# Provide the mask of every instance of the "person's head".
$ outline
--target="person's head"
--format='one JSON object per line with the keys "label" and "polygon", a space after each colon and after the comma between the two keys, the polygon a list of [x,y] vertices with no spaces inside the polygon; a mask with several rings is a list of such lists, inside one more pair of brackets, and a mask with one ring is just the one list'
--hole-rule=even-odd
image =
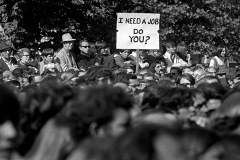
{"label": "person's head", "polygon": [[21,86],[22,88],[27,86],[30,85],[29,80],[27,77],[23,77],[21,82]]}
{"label": "person's head", "polygon": [[6,88],[2,85],[0,85],[0,91],[1,89],[0,96],[0,144],[0,159],[3,160],[10,160],[11,158],[12,153],[14,150],[17,144],[17,139],[18,133],[17,128],[19,123],[20,117],[20,107],[19,103],[17,99],[12,92],[11,92]]}
{"label": "person's head", "polygon": [[178,76],[182,74],[182,72],[181,68],[177,67],[171,67],[170,72],[170,73],[174,78],[176,80]]}
{"label": "person's head", "polygon": [[178,87],[168,88],[167,92],[161,96],[158,101],[158,107],[160,108],[164,108],[169,109],[175,112],[178,112],[180,118],[188,118],[189,114],[190,116],[189,110],[190,112],[189,108],[193,106],[194,102],[192,96],[192,94],[191,89],[190,89],[186,87],[176,86]]}
{"label": "person's head", "polygon": [[204,83],[197,86],[197,90],[198,90],[203,93],[207,101],[206,102],[206,106],[207,112],[210,116],[210,113],[218,108],[222,103],[222,99],[223,95],[227,93],[227,90],[219,83]]}
{"label": "person's head", "polygon": [[154,56],[155,57],[159,57],[160,55],[160,54],[159,50],[151,50],[150,53],[151,51]]}
{"label": "person's head", "polygon": [[77,39],[73,39],[71,35],[69,34],[71,33],[66,33],[62,35],[62,39],[63,47],[65,50],[69,51],[73,48],[74,44],[74,41]]}
{"label": "person's head", "polygon": [[110,50],[106,43],[107,42],[101,41],[97,41],[95,44],[98,54],[99,53],[103,55],[107,55],[110,54]]}
{"label": "person's head", "polygon": [[183,42],[182,42],[178,44],[176,49],[177,50],[175,51],[180,53],[180,58],[183,58],[181,59],[186,60],[187,56],[187,45]]}
{"label": "person's head", "polygon": [[166,69],[166,64],[162,61],[157,61],[155,62],[150,65],[150,70],[154,73],[160,74],[164,74]]}
{"label": "person's head", "polygon": [[27,48],[22,48],[18,50],[18,52],[20,59],[21,63],[25,64],[29,62],[30,56],[30,50]]}
{"label": "person's head", "polygon": [[42,55],[44,59],[47,63],[51,63],[53,59],[54,51],[52,48],[45,48],[44,50],[43,48]]}
{"label": "person's head", "polygon": [[65,119],[71,123],[72,123],[71,131],[74,138],[78,141],[90,136],[91,137],[100,137],[115,136],[123,133],[128,127],[130,123],[130,114],[129,112],[133,105],[132,97],[127,94],[119,87],[115,87],[100,85],[102,86],[95,86],[87,88],[81,92],[71,100],[63,111],[59,114],[59,118],[63,120]]}
{"label": "person's head", "polygon": [[125,59],[129,56],[130,52],[129,50],[120,50],[120,54],[123,59]]}
{"label": "person's head", "polygon": [[80,51],[86,54],[89,54],[90,52],[90,47],[91,47],[89,42],[87,41],[89,40],[83,40],[79,41],[79,47]]}
{"label": "person's head", "polygon": [[225,48],[221,46],[217,47],[214,53],[214,56],[223,57],[227,56],[226,55],[226,48]]}
{"label": "person's head", "polygon": [[176,52],[176,47],[174,42],[168,42],[164,45],[166,45],[167,51],[167,52],[172,53],[172,54]]}
{"label": "person's head", "polygon": [[103,66],[92,66],[94,67],[89,68],[85,75],[85,79],[88,84],[91,85],[97,85],[108,84],[112,84],[112,83],[114,80],[114,76],[112,72],[108,69]]}
{"label": "person's head", "polygon": [[184,74],[180,74],[182,75],[178,76],[176,83],[179,85],[183,85],[190,88],[190,87],[194,87],[195,82],[195,78],[191,75],[186,73]]}
{"label": "person's head", "polygon": [[240,94],[240,90],[238,89],[234,89],[226,93],[222,98],[222,102],[220,106],[216,111],[217,112],[212,113],[212,117],[211,118],[213,119],[217,117],[223,116],[234,117],[238,117],[240,114],[240,110],[239,108],[240,104],[240,100],[239,98]]}
{"label": "person's head", "polygon": [[10,46],[3,41],[1,41],[0,44],[0,53],[2,57],[8,60],[10,58],[10,54],[12,49],[11,46]]}
{"label": "person's head", "polygon": [[174,160],[178,159],[179,160],[183,160],[183,154],[185,154],[182,146],[180,140],[179,142],[180,135],[179,131],[172,130],[174,129],[168,129],[170,128],[157,125],[149,124],[151,125],[140,125],[119,137],[117,138],[115,147],[117,159],[122,160],[126,159],[131,160],[135,159],[142,160],[158,159],[165,160]]}

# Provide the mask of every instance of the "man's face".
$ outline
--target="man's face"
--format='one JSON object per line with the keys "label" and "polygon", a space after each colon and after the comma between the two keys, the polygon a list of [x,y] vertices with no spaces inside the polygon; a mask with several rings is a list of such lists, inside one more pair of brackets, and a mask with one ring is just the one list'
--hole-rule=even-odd
{"label": "man's face", "polygon": [[90,45],[88,42],[83,42],[82,42],[80,47],[79,45],[79,49],[83,52],[88,54],[89,53]]}
{"label": "man's face", "polygon": [[74,42],[72,41],[70,42],[64,42],[64,48],[69,51],[73,48]]}
{"label": "man's face", "polygon": [[128,56],[129,55],[129,51],[124,51],[120,53],[121,57],[124,59],[126,59]]}
{"label": "man's face", "polygon": [[155,69],[156,73],[160,73],[162,69],[163,70],[165,67],[165,66],[163,62],[159,62],[161,63],[157,63],[154,69]]}
{"label": "man's face", "polygon": [[130,115],[128,111],[120,108],[119,108],[115,110],[114,115],[112,120],[108,125],[107,123],[106,130],[106,134],[110,136],[117,136],[121,134],[127,130],[129,126],[130,122]]}
{"label": "man's face", "polygon": [[23,52],[23,55],[21,59],[21,62],[24,63],[24,64],[29,62],[30,54],[27,52]]}
{"label": "man's face", "polygon": [[51,63],[53,59],[53,55],[49,54],[50,55],[47,55],[43,58],[45,58],[45,61],[48,61],[46,62]]}
{"label": "man's face", "polygon": [[11,159],[11,155],[15,146],[16,142],[15,141],[17,136],[17,132],[15,127],[13,123],[9,120],[5,121],[0,124],[0,159],[3,160],[9,160]]}
{"label": "man's face", "polygon": [[167,49],[168,52],[172,53],[172,54],[176,52],[176,47],[174,46],[169,46]]}
{"label": "man's face", "polygon": [[2,57],[6,58],[4,59],[9,59],[10,57],[11,50],[8,50],[4,51],[0,54],[2,54]]}
{"label": "man's face", "polygon": [[104,55],[108,55],[110,52],[110,50],[107,46],[106,48],[102,48],[100,51],[101,54]]}

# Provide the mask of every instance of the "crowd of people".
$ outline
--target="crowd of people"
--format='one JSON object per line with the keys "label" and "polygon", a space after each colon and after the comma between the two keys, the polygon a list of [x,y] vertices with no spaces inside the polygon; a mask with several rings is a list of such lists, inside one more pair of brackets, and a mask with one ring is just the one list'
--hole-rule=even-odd
{"label": "crowd of people", "polygon": [[[240,159],[240,130],[238,122],[240,116],[240,71],[238,67],[230,68],[226,47],[219,46],[201,60],[198,55],[189,52],[187,44],[181,43],[177,45],[171,41],[161,44],[159,50],[114,50],[108,46],[106,42],[100,41],[93,43],[88,40],[76,40],[68,32],[62,35],[62,48],[54,49],[48,46],[43,47],[37,54],[28,48],[21,48],[14,52],[12,47],[4,42],[0,42],[0,123],[0,160],[236,160]],[[76,54],[74,48],[77,44],[78,49]]]}

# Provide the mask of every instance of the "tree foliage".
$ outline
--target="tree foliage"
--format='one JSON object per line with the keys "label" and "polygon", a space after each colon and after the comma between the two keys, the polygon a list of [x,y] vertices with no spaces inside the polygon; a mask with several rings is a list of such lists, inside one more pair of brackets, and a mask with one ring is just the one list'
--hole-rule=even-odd
{"label": "tree foliage", "polygon": [[170,39],[177,43],[184,41],[193,49],[202,49],[204,52],[214,45],[222,45],[226,46],[231,50],[238,50],[240,42],[240,32],[239,19],[240,0],[120,0],[60,0],[0,0],[1,25],[3,26],[5,35],[8,39],[15,40],[14,42],[26,44],[38,40],[40,35],[41,31],[48,31],[55,28],[59,31],[66,32],[72,32],[76,38],[81,39],[85,37],[94,42],[99,39],[104,40],[114,47],[116,40],[116,20],[118,12],[133,13],[141,12],[142,13],[161,13],[161,21],[159,35],[162,43]]}

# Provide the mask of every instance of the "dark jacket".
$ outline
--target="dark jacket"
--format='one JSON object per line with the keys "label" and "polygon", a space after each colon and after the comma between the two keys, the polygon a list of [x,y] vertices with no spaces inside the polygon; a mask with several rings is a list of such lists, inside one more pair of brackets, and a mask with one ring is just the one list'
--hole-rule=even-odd
{"label": "dark jacket", "polygon": [[99,64],[102,65],[111,70],[114,66],[116,66],[115,60],[113,56],[114,55],[102,55],[100,59]]}
{"label": "dark jacket", "polygon": [[[133,59],[132,61],[132,59],[128,57],[125,59],[124,59],[119,55],[115,55],[114,60],[115,58],[116,65],[121,66],[119,67],[123,68],[127,66],[135,66],[136,65],[136,61],[135,63]],[[126,61],[130,61],[130,63],[129,64],[123,63]]]}
{"label": "dark jacket", "polygon": [[76,62],[79,69],[82,68],[88,68],[94,65],[96,65],[94,64],[98,61],[97,60],[94,55],[88,55],[90,56],[86,55],[82,54],[84,53],[80,53],[76,58]]}

